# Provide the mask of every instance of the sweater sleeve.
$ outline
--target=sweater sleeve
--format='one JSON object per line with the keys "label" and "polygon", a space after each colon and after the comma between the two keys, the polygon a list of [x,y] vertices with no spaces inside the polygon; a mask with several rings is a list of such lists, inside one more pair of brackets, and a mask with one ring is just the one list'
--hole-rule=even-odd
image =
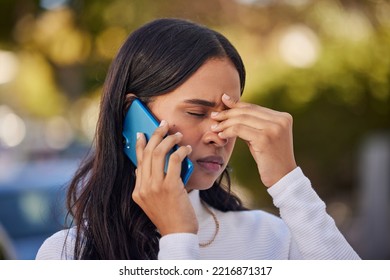
{"label": "sweater sleeve", "polygon": [[41,246],[36,256],[36,260],[58,260],[73,259],[74,241],[74,237],[73,230],[72,229],[68,230],[63,230],[58,232],[47,238]]}
{"label": "sweater sleeve", "polygon": [[297,167],[274,185],[267,190],[272,197],[275,206],[279,208],[281,217],[290,229],[294,245],[292,249],[300,252],[290,252],[291,257],[300,255],[304,259],[308,259],[312,260],[319,259],[359,259],[359,257],[352,248],[337,228],[333,219],[327,214],[325,204],[319,197],[312,187],[309,179],[305,177],[301,169]]}
{"label": "sweater sleeve", "polygon": [[160,249],[158,255],[158,259],[163,260],[194,260],[199,259],[199,243],[198,236],[194,234],[188,233],[177,233],[173,234],[169,234],[164,236],[160,239]]}

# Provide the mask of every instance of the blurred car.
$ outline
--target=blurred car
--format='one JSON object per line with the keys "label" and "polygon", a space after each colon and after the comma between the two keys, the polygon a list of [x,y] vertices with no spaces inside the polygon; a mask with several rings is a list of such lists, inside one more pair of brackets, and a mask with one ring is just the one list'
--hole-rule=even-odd
{"label": "blurred car", "polygon": [[45,239],[57,231],[63,228],[65,224],[66,211],[65,204],[66,188],[67,184],[73,175],[79,164],[78,160],[57,160],[42,160],[34,162],[14,165],[5,172],[3,167],[0,179],[0,222],[8,236],[10,240],[12,248],[14,248],[16,259],[34,259],[39,248]]}
{"label": "blurred car", "polygon": [[16,258],[14,249],[9,238],[2,225],[0,223],[0,260],[11,260]]}

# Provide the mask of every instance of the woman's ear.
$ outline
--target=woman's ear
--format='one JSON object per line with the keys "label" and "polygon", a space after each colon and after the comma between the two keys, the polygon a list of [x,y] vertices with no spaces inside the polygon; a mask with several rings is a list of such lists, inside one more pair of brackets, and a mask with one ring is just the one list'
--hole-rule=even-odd
{"label": "woman's ear", "polygon": [[125,95],[124,110],[126,113],[128,109],[129,108],[133,100],[137,98],[138,97],[134,94],[132,93],[128,93]]}

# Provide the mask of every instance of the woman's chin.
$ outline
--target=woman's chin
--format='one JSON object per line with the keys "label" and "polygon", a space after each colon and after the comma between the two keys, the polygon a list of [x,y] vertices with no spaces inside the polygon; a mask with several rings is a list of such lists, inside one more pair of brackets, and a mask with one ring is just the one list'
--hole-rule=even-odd
{"label": "woman's chin", "polygon": [[204,170],[200,169],[194,169],[193,173],[189,179],[185,187],[186,187],[187,190],[195,190],[193,189],[202,190],[206,190],[212,187],[215,181],[220,177],[222,172],[215,172],[211,174],[206,172],[201,172]]}
{"label": "woman's chin", "polygon": [[195,181],[194,179],[192,182],[190,178],[189,180],[185,186],[185,189],[186,187],[187,191],[195,190],[206,190],[212,187],[215,181],[216,180],[206,182],[203,179],[201,183],[200,180]]}

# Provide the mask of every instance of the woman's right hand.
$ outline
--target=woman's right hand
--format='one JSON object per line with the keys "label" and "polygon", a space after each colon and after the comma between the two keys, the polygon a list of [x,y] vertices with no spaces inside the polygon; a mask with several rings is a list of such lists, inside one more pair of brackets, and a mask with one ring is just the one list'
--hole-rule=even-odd
{"label": "woman's right hand", "polygon": [[180,176],[181,168],[181,164],[184,159],[192,150],[190,146],[181,146],[170,155],[167,171],[165,175],[164,169],[166,160],[166,156],[173,147],[181,141],[182,134],[178,133],[164,137],[168,133],[169,126],[166,121],[162,121],[150,139],[147,144],[144,134],[140,133],[137,136],[136,152],[138,165],[136,171],[136,181],[135,188],[132,195],[133,200],[140,206],[157,228],[162,236],[172,233],[198,233],[198,222],[193,208],[191,204],[186,190]]}

